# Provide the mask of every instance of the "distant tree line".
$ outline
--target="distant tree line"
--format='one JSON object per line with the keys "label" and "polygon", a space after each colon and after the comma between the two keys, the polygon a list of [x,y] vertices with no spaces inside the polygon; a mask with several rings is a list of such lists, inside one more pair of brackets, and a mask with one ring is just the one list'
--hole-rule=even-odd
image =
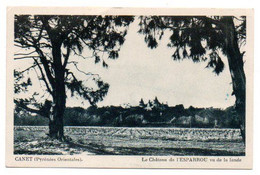
{"label": "distant tree line", "polygon": [[[148,103],[144,103],[143,99],[140,100],[139,106],[130,106],[126,107],[118,106],[114,106],[100,107],[92,106],[86,109],[79,107],[66,107],[64,115],[64,126],[102,126],[125,127],[188,127],[211,128],[239,128],[239,120],[236,114],[233,106],[229,107],[224,110],[216,108],[198,108],[191,106],[189,108],[185,108],[182,104],[174,106],[173,107],[159,102],[160,101],[156,98],[152,101],[148,100]],[[48,125],[48,120],[42,116],[33,115],[29,112],[24,110],[15,111],[15,116],[14,125]]]}

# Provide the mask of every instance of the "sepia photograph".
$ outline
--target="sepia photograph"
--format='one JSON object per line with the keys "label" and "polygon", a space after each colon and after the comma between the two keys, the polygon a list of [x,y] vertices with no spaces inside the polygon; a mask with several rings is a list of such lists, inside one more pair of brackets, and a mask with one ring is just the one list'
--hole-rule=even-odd
{"label": "sepia photograph", "polygon": [[[78,159],[97,156],[128,157],[148,156],[148,159],[141,157],[141,161],[155,162],[174,161],[202,162],[215,161],[219,156],[230,162],[238,162],[236,168],[244,157],[250,165],[250,139],[252,114],[252,67],[253,57],[249,50],[252,46],[252,35],[248,36],[248,20],[252,26],[252,13],[248,10],[226,13],[198,13],[178,13],[182,10],[167,9],[165,13],[152,13],[135,9],[139,13],[128,13],[133,10],[127,10],[123,13],[119,10],[112,13],[99,13],[81,14],[52,12],[47,14],[18,12],[14,9],[9,17],[13,18],[10,23],[10,37],[8,41],[12,47],[8,58],[10,75],[8,82],[12,89],[8,89],[10,94],[8,98],[10,102],[9,129],[12,135],[10,153],[15,157],[15,161],[21,161],[26,156],[78,156],[69,159]],[[64,162],[66,158],[60,157],[56,159]]]}

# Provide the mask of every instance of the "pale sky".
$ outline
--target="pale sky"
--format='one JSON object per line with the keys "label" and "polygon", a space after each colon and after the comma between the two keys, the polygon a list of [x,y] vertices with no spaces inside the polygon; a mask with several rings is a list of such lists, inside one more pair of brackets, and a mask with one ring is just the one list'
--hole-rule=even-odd
{"label": "pale sky", "polygon": [[[232,89],[231,79],[226,57],[222,57],[225,64],[224,71],[218,75],[212,72],[214,70],[206,68],[207,62],[195,63],[188,59],[181,61],[173,61],[171,57],[174,51],[166,46],[169,40],[166,35],[160,43],[158,48],[151,50],[144,41],[144,36],[137,33],[137,21],[130,25],[126,39],[119,53],[119,58],[115,60],[107,60],[109,67],[106,69],[102,67],[102,64],[94,64],[94,59],[83,60],[76,57],[72,58],[80,61],[79,68],[85,71],[99,74],[102,80],[109,83],[110,87],[107,95],[102,102],[98,102],[98,106],[121,105],[129,103],[131,105],[138,105],[141,98],[146,102],[154,99],[156,95],[160,102],[167,103],[171,106],[182,104],[186,107],[192,106],[197,107],[208,107],[225,108],[235,104],[235,97],[231,95]],[[88,102],[78,98],[68,96],[67,102],[67,106],[80,106],[86,108],[90,105]],[[82,76],[83,80],[85,75],[78,73],[77,76]],[[37,84],[29,90],[36,89]],[[38,84],[40,81],[33,81]],[[15,65],[19,67],[19,62]]]}

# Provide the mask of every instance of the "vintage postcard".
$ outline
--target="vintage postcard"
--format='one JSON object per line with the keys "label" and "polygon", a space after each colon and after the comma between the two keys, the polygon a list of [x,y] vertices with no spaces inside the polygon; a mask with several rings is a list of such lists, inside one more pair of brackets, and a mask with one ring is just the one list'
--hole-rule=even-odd
{"label": "vintage postcard", "polygon": [[7,111],[6,120],[6,167],[74,167],[97,168],[209,168],[232,169],[252,169],[253,115],[253,16],[253,9],[202,9],[136,8],[30,7],[8,7],[7,12]]}

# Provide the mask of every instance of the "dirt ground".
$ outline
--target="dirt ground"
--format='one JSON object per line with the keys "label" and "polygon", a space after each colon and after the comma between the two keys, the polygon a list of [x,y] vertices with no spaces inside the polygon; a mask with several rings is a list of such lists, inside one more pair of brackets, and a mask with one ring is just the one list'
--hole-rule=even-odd
{"label": "dirt ground", "polygon": [[[52,155],[58,154],[61,155],[72,155],[76,154],[87,155],[177,155],[182,156],[186,155],[207,156],[241,156],[245,155],[245,148],[242,140],[234,130],[216,130],[205,130],[197,131],[178,129],[174,130],[165,128],[161,129],[155,128],[117,128],[95,127],[88,127],[74,128],[72,127],[65,129],[65,133],[69,139],[69,141],[63,142],[51,139],[47,135],[48,129],[45,127],[18,127],[14,129],[14,154]],[[203,133],[205,137],[199,137],[196,133]]]}

